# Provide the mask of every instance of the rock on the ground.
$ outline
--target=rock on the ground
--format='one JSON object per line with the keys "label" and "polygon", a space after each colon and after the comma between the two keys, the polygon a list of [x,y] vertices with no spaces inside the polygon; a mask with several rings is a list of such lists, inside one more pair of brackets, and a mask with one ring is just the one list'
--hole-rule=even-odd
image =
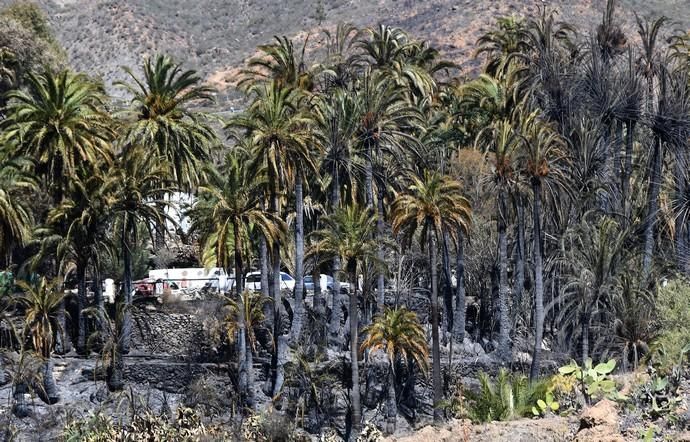
{"label": "rock on the ground", "polygon": [[580,429],[577,434],[575,441],[580,442],[624,442],[624,439],[619,430],[619,417],[616,405],[612,400],[604,399],[594,405],[584,410],[580,418]]}

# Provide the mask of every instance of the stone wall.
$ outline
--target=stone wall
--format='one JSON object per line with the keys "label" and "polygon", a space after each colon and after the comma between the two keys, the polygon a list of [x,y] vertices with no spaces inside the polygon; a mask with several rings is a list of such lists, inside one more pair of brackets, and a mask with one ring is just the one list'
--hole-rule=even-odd
{"label": "stone wall", "polygon": [[133,352],[150,356],[171,356],[181,360],[197,360],[206,361],[203,356],[209,347],[205,339],[203,322],[204,316],[203,312],[197,311],[182,312],[178,311],[171,311],[164,306],[155,308],[148,306],[136,306],[132,311],[133,323],[132,346]]}

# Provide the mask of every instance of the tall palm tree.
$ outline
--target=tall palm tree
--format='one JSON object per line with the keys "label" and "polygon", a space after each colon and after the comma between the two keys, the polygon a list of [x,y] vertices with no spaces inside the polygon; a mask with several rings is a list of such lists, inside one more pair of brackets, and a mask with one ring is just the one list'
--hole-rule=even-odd
{"label": "tall palm tree", "polygon": [[387,424],[386,431],[390,434],[394,434],[397,415],[397,405],[395,386],[395,368],[397,363],[409,364],[411,370],[412,360],[421,370],[426,371],[428,367],[428,351],[426,333],[419,322],[416,314],[404,307],[394,309],[389,309],[375,318],[374,322],[363,330],[366,336],[360,348],[371,352],[384,351],[388,359],[389,365],[387,396]]}
{"label": "tall palm tree", "polygon": [[143,78],[139,78],[128,68],[123,68],[133,83],[118,82],[131,96],[131,106],[124,114],[125,132],[121,141],[124,150],[137,149],[141,146],[152,149],[167,168],[172,180],[182,189],[189,190],[195,187],[199,180],[202,162],[209,158],[209,149],[215,140],[215,132],[206,120],[206,115],[193,108],[211,103],[213,99],[213,89],[201,84],[201,77],[193,70],[184,71],[181,64],[176,64],[170,57],[159,55],[154,58],[147,58],[143,65]]}
{"label": "tall palm tree", "polygon": [[477,48],[475,52],[475,57],[480,56],[485,56],[486,62],[484,69],[485,73],[493,77],[499,77],[507,68],[510,61],[518,59],[512,55],[526,53],[531,49],[525,33],[526,29],[526,24],[524,20],[519,17],[513,16],[502,17],[497,19],[495,28],[482,35],[477,41]]}
{"label": "tall palm tree", "polygon": [[561,259],[566,267],[565,271],[566,283],[561,294],[547,306],[547,311],[560,307],[555,317],[565,338],[573,344],[579,335],[581,346],[581,356],[583,363],[590,356],[590,332],[592,328],[592,320],[598,312],[607,310],[610,305],[610,298],[618,284],[618,278],[622,263],[625,262],[627,233],[613,219],[606,217],[597,218],[596,213],[588,212],[582,218],[581,222],[567,231],[561,241]]}
{"label": "tall palm tree", "polygon": [[496,220],[498,236],[499,297],[499,334],[498,353],[501,358],[507,361],[510,357],[510,325],[508,299],[509,293],[507,270],[508,264],[507,241],[507,224],[508,220],[507,201],[508,193],[517,179],[514,162],[518,151],[523,142],[522,137],[517,132],[509,120],[499,120],[481,131],[477,136],[476,145],[485,144],[487,151],[492,152],[492,158],[493,166],[492,177],[496,187],[497,199],[496,197],[497,209]]}
{"label": "tall palm tree", "polygon": [[240,86],[245,85],[251,88],[262,82],[275,82],[279,88],[293,88],[308,91],[314,88],[313,73],[308,69],[304,59],[308,38],[304,42],[299,54],[295,50],[294,42],[285,36],[280,37],[274,36],[275,43],[257,46],[262,55],[251,58],[248,62],[249,68],[243,71],[244,76],[240,82]]}
{"label": "tall palm tree", "polygon": [[55,253],[61,268],[65,268],[68,262],[74,263],[76,267],[77,282],[78,326],[77,351],[83,354],[86,350],[86,322],[83,313],[86,304],[87,286],[87,271],[90,264],[99,267],[99,257],[103,251],[112,250],[113,245],[108,230],[111,212],[109,206],[116,182],[106,171],[96,169],[87,171],[83,170],[79,173],[83,178],[76,177],[69,182],[64,190],[64,199],[60,204],[49,211],[44,228],[38,229],[37,236],[42,238],[41,256],[51,253]]}
{"label": "tall palm tree", "polygon": [[[193,220],[192,230],[200,230],[203,236],[214,236],[215,253],[217,264],[229,269],[232,255],[234,259],[234,286],[237,299],[242,299],[244,288],[244,268],[248,253],[246,249],[250,244],[250,231],[252,227],[259,230],[261,235],[271,243],[279,240],[286,229],[284,222],[274,214],[263,210],[260,204],[265,177],[261,170],[255,171],[250,169],[246,156],[234,149],[226,157],[225,163],[220,170],[209,170],[208,175],[208,182],[199,187],[199,196],[189,214]],[[237,316],[239,356],[239,387],[242,398],[249,398],[249,376],[251,355],[247,351],[248,342],[245,324],[244,309],[237,309]],[[232,253],[228,248],[229,243],[233,247]]]}
{"label": "tall palm tree", "polygon": [[358,295],[358,269],[365,261],[372,262],[377,262],[377,244],[373,237],[375,226],[375,215],[357,205],[352,205],[342,208],[338,208],[331,214],[323,218],[324,228],[313,233],[315,241],[312,247],[318,251],[319,255],[327,259],[337,255],[345,265],[345,271],[350,282],[349,299],[350,344],[351,362],[351,375],[352,387],[350,399],[352,415],[352,421],[354,440],[361,427],[361,411],[359,381],[358,350],[358,324],[359,320]]}
{"label": "tall palm tree", "polygon": [[43,276],[35,286],[22,281],[16,282],[25,294],[17,299],[26,308],[26,326],[30,332],[34,350],[44,359],[44,365],[42,370],[43,378],[43,391],[39,391],[39,395],[48,405],[58,402],[60,398],[53,374],[53,364],[52,355],[55,345],[55,335],[59,330],[60,326],[57,316],[64,294],[60,289],[61,283],[57,280],[49,281]]}
{"label": "tall palm tree", "polygon": [[[266,84],[257,84],[250,89],[255,99],[247,111],[229,122],[227,128],[240,132],[233,135],[237,138],[248,137],[253,148],[251,155],[254,169],[265,169],[266,173],[269,198],[269,211],[278,219],[281,215],[281,196],[292,186],[295,190],[295,205],[298,213],[302,210],[303,198],[302,189],[305,175],[317,169],[317,156],[314,152],[309,129],[312,123],[311,118],[303,112],[299,105],[302,94],[297,90],[281,86],[276,80]],[[272,243],[273,267],[271,272],[273,280],[271,284],[274,303],[274,335],[280,346],[284,345],[281,318],[283,309],[280,290],[280,279],[281,261],[280,256],[281,240]],[[299,333],[304,312],[302,299],[296,299],[302,293],[297,290],[300,281],[296,281],[296,293],[293,337]],[[276,396],[281,390],[284,376],[282,365],[276,365],[274,378],[273,395]],[[274,366],[278,363],[274,354]]]}
{"label": "tall palm tree", "polygon": [[83,75],[64,71],[57,74],[46,73],[40,75],[28,74],[28,91],[14,90],[8,94],[9,105],[6,112],[7,118],[0,123],[3,139],[13,147],[18,155],[33,159],[37,175],[43,178],[55,203],[59,203],[62,199],[63,189],[69,177],[76,175],[78,168],[85,164],[93,165],[112,157],[110,140],[115,136],[109,115],[104,110],[104,95],[101,87]]}
{"label": "tall palm tree", "polygon": [[[355,155],[353,139],[359,120],[359,112],[358,101],[347,91],[340,89],[336,89],[329,95],[319,97],[314,108],[315,126],[315,139],[321,146],[324,156],[321,165],[321,176],[327,177],[330,188],[329,209],[330,214],[340,207],[343,199],[348,203],[353,203],[356,199],[357,177],[361,175],[362,165]],[[341,325],[340,274],[341,265],[340,257],[335,255],[332,262],[333,274],[332,306],[329,326],[328,341],[330,346],[337,348],[342,346],[340,329]],[[347,192],[343,198],[343,192]]]}
{"label": "tall palm tree", "polygon": [[425,244],[430,257],[431,285],[432,349],[432,367],[434,398],[434,420],[439,421],[442,416],[440,405],[442,399],[439,326],[437,255],[438,240],[442,235],[447,234],[457,243],[457,234],[460,230],[467,236],[470,227],[472,211],[468,200],[464,197],[460,183],[453,179],[435,172],[425,171],[423,177],[409,176],[410,184],[406,191],[398,196],[393,203],[391,212],[392,226],[394,234],[402,233],[402,244],[410,245],[415,234],[419,231],[420,247],[424,250]]}
{"label": "tall palm tree", "polygon": [[541,202],[544,185],[551,194],[558,194],[557,185],[563,182],[563,163],[565,156],[564,150],[565,146],[564,142],[551,125],[539,120],[537,110],[525,117],[521,124],[521,131],[525,141],[521,154],[524,171],[531,184],[533,196],[533,233],[534,243],[533,247],[535,274],[534,288],[535,296],[535,342],[529,380],[534,381],[539,375],[540,354],[543,337],[544,311],[543,241],[542,228],[542,209]]}
{"label": "tall palm tree", "polygon": [[132,282],[132,248],[144,228],[152,238],[154,226],[160,226],[171,220],[164,210],[168,203],[165,199],[165,195],[171,193],[176,187],[170,182],[167,166],[158,157],[147,152],[143,148],[126,150],[118,157],[112,170],[112,180],[118,184],[110,198],[110,207],[115,218],[114,233],[121,245],[121,254],[124,268],[123,279],[123,300],[125,305],[122,322],[123,329],[120,341],[121,353],[127,353],[130,347],[132,322],[131,311],[133,287]]}
{"label": "tall palm tree", "polygon": [[[400,155],[407,150],[412,149],[418,142],[411,130],[421,122],[421,117],[417,108],[410,104],[403,89],[399,88],[383,74],[376,71],[366,71],[361,79],[355,96],[360,110],[360,121],[355,134],[357,145],[364,160],[365,165],[364,188],[366,205],[373,212],[378,214],[377,225],[377,237],[381,238],[383,234],[385,215],[381,210],[386,189],[379,188],[376,196],[379,201],[375,200],[374,187],[374,174],[384,166],[383,156],[387,154]],[[377,276],[377,311],[383,311],[385,290],[384,271]],[[384,258],[380,250],[379,259]]]}

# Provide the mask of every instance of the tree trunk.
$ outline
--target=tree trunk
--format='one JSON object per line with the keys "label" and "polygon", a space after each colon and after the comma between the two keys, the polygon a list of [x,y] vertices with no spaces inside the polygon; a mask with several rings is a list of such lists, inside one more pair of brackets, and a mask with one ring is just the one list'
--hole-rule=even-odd
{"label": "tree trunk", "polygon": [[[686,231],[687,219],[682,216],[676,216],[674,221],[675,223],[675,240],[677,267],[678,271],[687,275],[688,265],[688,247]],[[687,180],[686,178],[687,162],[686,146],[679,146],[677,150],[675,169],[676,193],[676,200],[680,201],[687,192]]]}
{"label": "tree trunk", "polygon": [[[283,324],[283,315],[284,309],[282,304],[281,285],[281,274],[280,241],[278,240],[273,244],[272,263],[272,268],[271,275],[273,279],[272,283],[273,295],[274,321],[274,336],[276,347],[272,359],[272,397],[277,398],[282,391],[284,380],[284,370],[285,356],[287,353],[287,339],[284,335],[285,331],[285,324]],[[273,192],[271,200],[271,209],[277,217],[280,213],[280,209],[278,196],[276,192]]]}
{"label": "tree trunk", "polygon": [[622,173],[621,166],[621,154],[623,142],[623,121],[615,121],[615,138],[613,144],[614,151],[613,154],[613,174],[611,184],[612,193],[614,191],[615,210],[622,212],[622,206],[621,193],[617,185],[621,178]]}
{"label": "tree trunk", "polygon": [[642,280],[645,285],[651,271],[655,241],[655,237],[654,233],[658,209],[658,201],[662,168],[662,157],[661,142],[659,138],[655,136],[652,158],[647,199],[647,213],[644,230],[644,246],[643,265],[642,272],[643,276]]}
{"label": "tree trunk", "polygon": [[86,293],[87,289],[86,284],[86,263],[80,263],[77,267],[76,271],[78,280],[77,299],[78,330],[76,350],[81,355],[87,354],[86,343],[86,319],[83,313],[86,305]]}
{"label": "tree trunk", "polygon": [[453,318],[453,335],[457,343],[462,344],[465,336],[466,306],[466,298],[464,278],[465,269],[464,268],[464,234],[461,228],[459,229],[458,234],[456,274],[457,283],[456,290],[456,297],[455,310]]}
{"label": "tree trunk", "polygon": [[123,276],[123,293],[124,307],[122,325],[121,350],[123,354],[127,354],[130,350],[132,327],[132,318],[131,314],[132,302],[132,273],[131,252],[130,247],[125,237],[126,233],[123,233],[123,238],[122,242],[124,271]]}
{"label": "tree trunk", "polygon": [[55,350],[56,353],[62,355],[69,353],[72,349],[72,343],[69,331],[67,328],[65,305],[65,300],[63,296],[60,302],[57,309],[56,317],[59,328],[57,335],[57,340]]}
{"label": "tree trunk", "polygon": [[586,360],[589,358],[589,329],[590,315],[589,310],[585,309],[582,316],[582,341],[581,345],[582,353],[582,364],[584,365]]}
{"label": "tree trunk", "polygon": [[312,272],[313,290],[313,307],[316,315],[317,327],[317,332],[316,341],[318,346],[321,347],[326,344],[326,325],[327,327],[326,318],[326,302],[323,296],[320,280],[320,270],[318,264],[318,257],[316,257],[314,267]]}
{"label": "tree trunk", "polygon": [[517,218],[516,233],[517,241],[515,265],[515,280],[513,306],[515,314],[514,317],[517,318],[520,310],[524,288],[525,280],[525,211],[524,207],[525,201],[523,197],[519,197],[517,204]]}
{"label": "tree trunk", "polygon": [[[385,261],[385,254],[382,239],[384,235],[384,222],[385,218],[384,203],[384,193],[383,189],[378,189],[377,210],[378,215],[377,220],[377,228],[376,232],[378,241],[377,242],[377,258],[379,261],[379,265],[384,265]],[[376,314],[383,314],[385,303],[385,280],[383,267],[377,271],[377,281]]]}
{"label": "tree trunk", "polygon": [[361,415],[360,392],[359,376],[358,353],[358,307],[357,278],[356,271],[357,265],[355,259],[347,263],[351,287],[349,298],[349,313],[350,335],[351,378],[352,386],[351,395],[352,417],[352,429],[351,440],[356,440],[361,428]]}
{"label": "tree trunk", "polygon": [[431,274],[431,308],[432,330],[432,371],[434,407],[434,422],[438,422],[442,419],[443,415],[441,407],[442,395],[441,376],[440,353],[439,320],[438,295],[437,243],[436,232],[429,231],[429,247]]}
{"label": "tree trunk", "polygon": [[538,180],[534,180],[533,185],[534,203],[533,201],[534,247],[535,277],[535,341],[530,372],[530,382],[534,382],[538,378],[540,370],[540,363],[541,347],[543,338],[544,316],[544,311],[543,300],[544,296],[543,279],[543,258],[541,224],[541,182]]}
{"label": "tree trunk", "polygon": [[53,373],[54,361],[50,356],[45,359],[43,370],[43,390],[41,398],[46,403],[51,405],[59,402],[60,398],[58,391],[57,385],[56,385]]}
{"label": "tree trunk", "polygon": [[123,355],[121,349],[117,348],[112,352],[112,359],[107,369],[106,383],[109,391],[113,392],[116,391],[121,391],[124,387],[124,364]]}
{"label": "tree trunk", "polygon": [[394,361],[390,361],[387,390],[387,406],[386,433],[391,435],[395,432],[397,417],[397,404],[395,386],[395,382]]}
{"label": "tree trunk", "polygon": [[625,156],[622,175],[622,183],[621,187],[622,191],[621,199],[623,208],[623,227],[627,228],[631,221],[631,213],[632,207],[630,195],[630,180],[632,173],[632,169],[635,123],[634,121],[628,121],[626,125],[627,127]]}
{"label": "tree trunk", "polygon": [[497,225],[498,235],[499,295],[499,331],[498,356],[504,361],[508,361],[511,359],[510,338],[510,323],[508,302],[509,294],[507,271],[508,263],[506,229],[506,213],[505,192],[502,188],[499,192]]}
{"label": "tree trunk", "polygon": [[27,384],[24,382],[20,382],[15,384],[13,390],[13,399],[14,403],[12,409],[14,415],[19,418],[24,418],[30,415],[30,411],[26,399],[26,395],[28,392]]}
{"label": "tree trunk", "polygon": [[365,192],[366,204],[373,214],[374,208],[373,183],[373,142],[369,141],[366,141],[366,153],[367,157],[365,160]]}
{"label": "tree trunk", "polygon": [[238,386],[240,398],[240,402],[243,406],[247,403],[248,389],[248,371],[252,368],[247,366],[247,336],[245,316],[245,301],[243,298],[243,288],[244,277],[243,264],[241,252],[242,248],[238,225],[235,222],[233,226],[234,238],[234,255],[236,284],[235,284],[238,307],[238,338],[237,342],[238,354]]}
{"label": "tree trunk", "polygon": [[299,341],[301,334],[305,312],[304,301],[304,242],[303,201],[303,187],[302,178],[298,171],[296,178],[295,189],[295,209],[296,213],[295,220],[295,286],[294,292],[295,296],[293,314],[293,320],[291,325],[290,340],[292,345],[296,345]]}
{"label": "tree trunk", "polygon": [[[341,330],[342,312],[342,304],[340,284],[340,279],[341,261],[339,256],[335,256],[332,261],[333,273],[332,306],[329,326],[328,345],[333,348],[339,349],[343,347],[343,342]],[[334,179],[331,204],[333,213],[340,206],[340,196],[339,181],[337,173],[334,173]]]}
{"label": "tree trunk", "polygon": [[452,331],[453,319],[453,301],[452,282],[449,245],[450,240],[447,232],[443,232],[442,251],[442,266],[443,276],[441,285],[443,296],[444,312],[441,323],[445,343],[446,333]]}
{"label": "tree trunk", "polygon": [[[262,295],[267,299],[272,299],[269,279],[268,248],[266,238],[262,235],[260,235],[259,240],[260,277],[261,291]],[[266,319],[267,327],[272,328],[273,324],[273,315],[271,303],[266,302],[263,311]]]}

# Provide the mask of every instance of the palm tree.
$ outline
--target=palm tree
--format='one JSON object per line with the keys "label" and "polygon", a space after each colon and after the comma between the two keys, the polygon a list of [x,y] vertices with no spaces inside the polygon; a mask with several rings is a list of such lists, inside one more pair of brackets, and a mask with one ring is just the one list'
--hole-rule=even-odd
{"label": "palm tree", "polygon": [[124,269],[123,278],[123,296],[125,307],[123,313],[122,326],[121,353],[128,353],[131,340],[131,310],[133,288],[132,287],[132,246],[141,233],[142,227],[152,236],[153,226],[161,226],[170,220],[164,209],[168,204],[164,197],[173,191],[174,187],[170,182],[167,167],[157,156],[151,155],[142,149],[129,149],[121,154],[116,161],[115,166],[111,171],[113,180],[117,186],[110,198],[110,208],[115,217],[114,232],[120,243]]}
{"label": "palm tree", "polygon": [[131,107],[125,114],[125,133],[121,141],[124,150],[137,149],[141,146],[152,149],[168,168],[172,180],[182,189],[188,190],[194,187],[199,181],[200,164],[209,158],[209,148],[215,140],[215,132],[205,120],[204,114],[191,108],[212,102],[212,88],[201,85],[201,79],[194,70],[183,71],[182,64],[175,64],[170,57],[159,55],[153,60],[149,57],[142,66],[144,77],[139,79],[129,68],[123,68],[134,84],[118,82],[132,96]]}
{"label": "palm tree", "polygon": [[354,53],[354,50],[360,41],[362,32],[356,27],[349,23],[338,23],[333,33],[326,29],[322,31],[326,41],[326,53],[325,60],[321,63],[317,64],[314,69],[324,80],[323,88],[328,94],[332,90],[346,90],[354,81],[358,72],[361,68],[360,54]]}
{"label": "palm tree", "polygon": [[[208,171],[208,183],[199,187],[199,197],[189,213],[194,221],[192,230],[201,230],[203,236],[214,236],[214,253],[218,265],[229,268],[230,256],[234,255],[235,292],[238,299],[243,296],[244,286],[244,266],[247,254],[246,249],[250,244],[250,231],[252,227],[259,230],[260,234],[271,243],[278,241],[286,229],[284,222],[274,214],[264,211],[261,207],[260,201],[263,196],[262,188],[265,184],[265,175],[260,171],[250,170],[246,156],[234,149],[227,156],[221,171],[212,170]],[[239,308],[237,317],[239,356],[239,384],[241,397],[246,398],[250,387],[248,383],[248,373],[251,369],[251,365],[248,361],[244,310]],[[227,245],[232,245],[233,253],[228,249]]]}
{"label": "palm tree", "polygon": [[259,46],[260,56],[253,57],[248,62],[249,69],[243,70],[244,77],[240,82],[240,86],[247,85],[251,88],[262,82],[275,82],[279,88],[293,88],[308,91],[314,87],[313,75],[307,68],[304,58],[308,37],[304,42],[301,50],[297,56],[293,41],[284,36],[280,37],[275,36],[275,43]]}
{"label": "palm tree", "polygon": [[412,360],[422,371],[426,371],[428,367],[428,350],[425,332],[418,320],[417,314],[404,307],[395,309],[388,309],[382,314],[376,317],[373,323],[366,327],[363,331],[366,336],[360,347],[362,351],[367,350],[371,352],[384,351],[388,358],[389,364],[389,373],[387,395],[387,426],[386,431],[390,434],[394,434],[397,415],[397,405],[395,386],[395,368],[398,361],[411,367]]}
{"label": "palm tree", "polygon": [[14,159],[6,159],[0,162],[0,249],[7,253],[6,266],[10,265],[12,249],[14,245],[24,246],[29,239],[33,222],[33,217],[25,197],[27,192],[35,191],[37,187],[36,179],[27,171],[31,163],[25,158],[16,158]]}
{"label": "palm tree", "polygon": [[87,294],[86,279],[89,263],[99,268],[99,255],[105,250],[111,250],[113,246],[107,229],[110,218],[110,199],[116,183],[106,171],[95,169],[87,171],[82,170],[80,174],[83,178],[76,177],[68,183],[64,190],[63,201],[49,212],[46,219],[46,226],[37,231],[37,236],[42,237],[41,257],[54,252],[62,269],[69,262],[75,263],[77,276],[78,326],[77,351],[83,354],[86,350],[86,323],[83,311],[85,307]]}
{"label": "palm tree", "polygon": [[[383,155],[388,154],[396,156],[419,143],[410,130],[421,122],[421,117],[417,108],[410,105],[403,89],[399,88],[383,74],[376,71],[366,71],[361,80],[355,96],[360,110],[360,120],[355,135],[357,145],[365,164],[364,188],[366,205],[373,212],[378,214],[376,235],[380,239],[383,234],[385,215],[382,210],[386,183],[378,188],[377,197],[378,201],[374,199],[374,174],[384,167]],[[384,272],[379,272],[377,280],[377,311],[383,311],[385,290]],[[378,259],[384,259],[381,250]]]}
{"label": "palm tree", "polygon": [[499,334],[498,353],[501,358],[507,361],[510,357],[510,325],[508,299],[509,293],[507,270],[508,265],[507,242],[506,232],[508,219],[507,206],[507,196],[516,179],[515,166],[515,157],[523,141],[521,137],[514,129],[512,123],[508,120],[499,120],[481,131],[477,136],[476,144],[486,143],[486,151],[493,151],[493,180],[496,186],[497,198],[497,215],[496,219],[498,236],[499,297]]}
{"label": "palm tree", "polygon": [[402,245],[410,245],[415,234],[419,231],[420,247],[424,250],[425,244],[430,257],[431,286],[432,348],[432,367],[434,398],[434,420],[439,421],[442,416],[440,405],[442,399],[439,326],[438,293],[437,250],[439,238],[446,233],[457,243],[459,239],[456,234],[460,231],[468,235],[472,212],[469,202],[464,196],[459,182],[436,172],[425,171],[423,177],[409,176],[410,184],[405,193],[400,194],[393,203],[391,211],[392,227],[395,234],[402,233]]}
{"label": "palm tree", "polygon": [[564,179],[562,163],[565,157],[564,151],[565,145],[563,141],[551,125],[538,119],[538,112],[536,111],[524,117],[521,128],[524,139],[522,154],[522,161],[525,173],[531,184],[533,196],[533,224],[535,280],[534,284],[535,300],[535,342],[530,377],[530,381],[536,380],[539,374],[540,354],[543,337],[544,311],[543,241],[542,228],[542,213],[541,200],[544,185],[553,195],[558,193],[554,187]]}
{"label": "palm tree", "polygon": [[354,439],[361,428],[361,411],[359,381],[358,350],[358,322],[359,317],[358,298],[358,268],[364,261],[377,262],[377,243],[374,239],[375,217],[368,211],[361,208],[356,204],[342,208],[338,208],[331,214],[323,218],[324,228],[313,233],[315,241],[312,247],[318,251],[319,255],[327,259],[338,255],[345,266],[345,271],[350,282],[349,303],[351,370],[352,389],[350,398]]}
{"label": "palm tree", "polygon": [[59,288],[62,284],[57,280],[49,281],[43,276],[36,285],[30,285],[23,281],[17,281],[18,286],[23,290],[24,295],[17,300],[26,308],[26,326],[30,332],[34,350],[44,359],[43,374],[43,391],[39,394],[46,403],[53,404],[59,401],[60,397],[54,380],[52,355],[55,345],[55,333],[59,331],[60,326],[57,316],[64,295]]}
{"label": "palm tree", "polygon": [[37,175],[43,177],[56,204],[62,200],[64,187],[69,177],[77,175],[77,169],[85,164],[93,165],[111,158],[111,141],[114,135],[113,126],[110,118],[103,108],[104,98],[102,88],[83,75],[64,71],[58,74],[28,75],[28,91],[14,90],[8,94],[9,105],[6,112],[7,118],[0,123],[3,138],[12,147],[18,155],[33,159]]}
{"label": "palm tree", "polygon": [[244,291],[235,299],[227,297],[225,307],[227,314],[224,320],[226,334],[231,342],[237,341],[238,345],[246,347],[240,350],[239,373],[239,378],[241,401],[250,407],[254,406],[252,369],[253,363],[253,353],[256,349],[256,330],[261,329],[265,320],[264,305],[271,300],[260,293]]}
{"label": "palm tree", "polygon": [[[344,196],[347,203],[353,203],[356,199],[357,177],[361,175],[361,165],[354,153],[353,144],[354,135],[359,121],[359,113],[358,102],[348,91],[337,89],[327,96],[321,96],[314,107],[315,121],[315,139],[321,146],[324,156],[321,166],[321,176],[329,178],[330,194],[329,205],[331,214],[341,206],[343,191],[350,192]],[[340,276],[341,263],[338,255],[333,257],[333,296],[328,338],[328,342],[331,347],[338,348],[342,346],[340,330],[341,323]]]}
{"label": "palm tree", "polygon": [[[278,82],[274,81],[267,84],[257,84],[250,89],[255,98],[253,103],[245,113],[231,120],[226,128],[242,132],[232,135],[237,138],[248,137],[253,148],[251,155],[254,170],[265,169],[269,196],[269,209],[275,218],[279,218],[281,214],[280,196],[294,184],[296,213],[301,216],[303,200],[302,188],[305,175],[316,170],[317,157],[314,153],[309,129],[312,121],[299,107],[300,91],[286,87],[281,87]],[[280,291],[280,260],[281,240],[273,241],[272,291],[274,302],[274,335],[280,345],[283,345],[281,317],[283,309]],[[301,330],[304,311],[299,286],[303,287],[299,280],[296,283],[295,313],[293,321],[293,336],[297,336]],[[281,390],[284,376],[282,365],[278,365],[274,354],[275,375],[272,395],[276,396]],[[298,226],[296,230],[296,237],[303,235]],[[303,278],[303,274],[294,276]],[[301,259],[296,257],[297,263]]]}
{"label": "palm tree", "polygon": [[597,312],[609,310],[610,297],[618,284],[618,275],[622,264],[625,260],[627,232],[621,229],[618,223],[607,217],[597,218],[593,212],[587,212],[580,223],[567,231],[561,241],[561,259],[565,267],[566,284],[563,288],[563,293],[551,302],[546,310],[549,311],[558,305],[559,309],[555,319],[560,325],[561,333],[571,342],[577,342],[575,338],[579,335],[581,346],[581,355],[583,363],[589,356],[591,323]]}
{"label": "palm tree", "polygon": [[477,41],[477,49],[475,52],[475,57],[482,55],[486,56],[486,63],[483,71],[490,76],[495,77],[499,77],[507,68],[510,61],[517,59],[512,55],[528,53],[530,46],[525,34],[526,28],[526,23],[520,17],[514,16],[498,17],[495,28],[484,34]]}

